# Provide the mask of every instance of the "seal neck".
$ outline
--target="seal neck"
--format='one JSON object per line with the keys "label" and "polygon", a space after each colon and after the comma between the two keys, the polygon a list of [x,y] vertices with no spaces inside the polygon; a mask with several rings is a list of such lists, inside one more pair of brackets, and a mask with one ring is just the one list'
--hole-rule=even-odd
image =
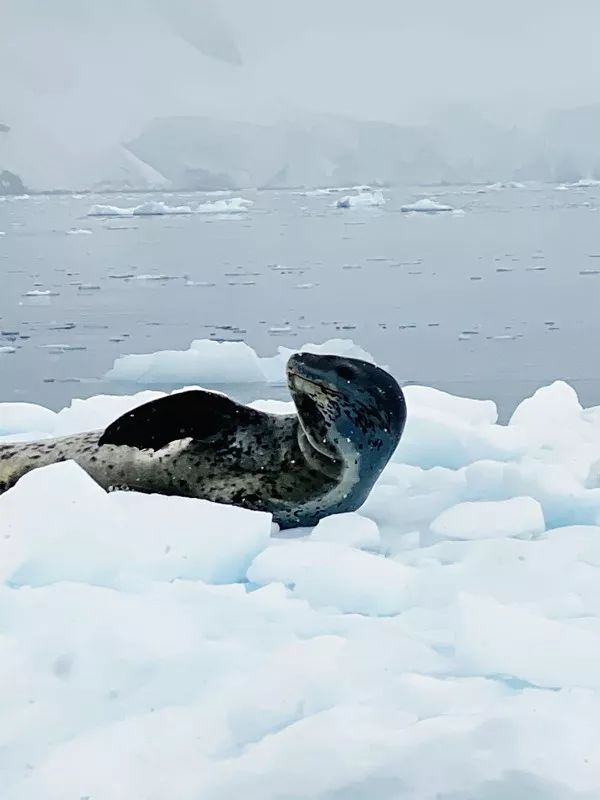
{"label": "seal neck", "polygon": [[302,426],[299,421],[297,431],[297,442],[303,457],[309,468],[323,474],[327,477],[336,480],[339,478],[343,468],[342,458],[331,458],[316,449],[310,441]]}

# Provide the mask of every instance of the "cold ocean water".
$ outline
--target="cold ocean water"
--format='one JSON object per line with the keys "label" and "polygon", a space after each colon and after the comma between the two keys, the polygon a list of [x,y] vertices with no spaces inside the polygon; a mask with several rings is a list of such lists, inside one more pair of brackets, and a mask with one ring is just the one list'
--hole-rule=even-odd
{"label": "cold ocean water", "polygon": [[[520,399],[558,377],[569,380],[586,406],[600,403],[600,386],[594,350],[600,324],[597,307],[600,279],[600,186],[494,186],[490,187],[398,188],[383,191],[385,205],[336,208],[336,201],[355,190],[324,193],[278,191],[241,193],[253,206],[225,203],[237,194],[218,196],[202,194],[40,196],[2,199],[0,209],[0,263],[2,290],[0,301],[0,400],[36,402],[58,409],[73,399],[103,392],[129,394],[138,389],[124,382],[107,382],[103,377],[120,354],[187,349],[193,339],[244,340],[262,356],[274,355],[278,345],[293,347],[334,338],[353,339],[404,382],[424,384],[465,396],[494,399],[505,419]],[[425,197],[465,213],[402,213],[401,208]],[[232,385],[226,390],[244,400],[268,396],[285,397],[285,389]],[[92,206],[105,205],[126,209],[150,203],[141,216],[87,216]],[[169,209],[219,202],[213,213],[162,214],[160,204]]]}

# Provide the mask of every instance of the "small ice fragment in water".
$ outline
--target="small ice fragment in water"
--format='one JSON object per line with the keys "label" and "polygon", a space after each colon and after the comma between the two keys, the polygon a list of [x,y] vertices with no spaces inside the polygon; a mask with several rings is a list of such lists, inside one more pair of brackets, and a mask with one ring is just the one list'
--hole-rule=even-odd
{"label": "small ice fragment in water", "polygon": [[54,353],[60,353],[70,351],[83,351],[87,349],[85,346],[81,346],[65,344],[48,344],[44,345],[38,345],[39,349],[44,349]]}
{"label": "small ice fragment in water", "polygon": [[71,330],[75,328],[76,324],[72,322],[59,323],[53,322],[48,327],[49,330]]}
{"label": "small ice fragment in water", "polygon": [[365,191],[355,195],[347,195],[337,200],[334,205],[341,209],[365,207],[375,207],[384,205],[386,201],[381,191]]}
{"label": "small ice fragment in water", "polygon": [[400,207],[402,212],[440,213],[441,212],[450,212],[455,210],[451,206],[438,203],[428,198],[418,200],[411,204],[406,204]]}

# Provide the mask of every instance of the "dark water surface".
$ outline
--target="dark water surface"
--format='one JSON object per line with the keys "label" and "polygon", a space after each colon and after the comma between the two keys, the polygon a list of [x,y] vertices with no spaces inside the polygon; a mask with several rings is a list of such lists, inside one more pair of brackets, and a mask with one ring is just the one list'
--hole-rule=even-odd
{"label": "dark water surface", "polygon": [[[143,387],[105,382],[102,377],[120,354],[186,348],[196,338],[243,339],[262,355],[273,355],[280,344],[292,347],[336,337],[350,338],[370,352],[402,381],[423,383],[463,395],[497,400],[504,419],[520,399],[556,377],[572,382],[585,405],[600,404],[600,369],[596,355],[600,324],[600,187],[557,189],[549,187],[479,191],[472,186],[441,191],[409,189],[388,191],[384,208],[338,209],[331,206],[335,196],[306,196],[290,192],[242,193],[256,202],[247,214],[223,216],[205,215],[107,219],[86,217],[90,205],[101,202],[126,208],[154,198],[173,206],[217,199],[199,195],[36,196],[0,201],[0,310],[0,401],[23,400],[60,408],[74,398],[100,393],[129,393]],[[463,215],[406,215],[399,206],[424,195],[466,211]],[[282,391],[261,386],[227,388],[239,397],[282,395]],[[139,275],[168,276],[158,280],[139,279]],[[73,229],[89,229],[91,234],[68,234]],[[35,291],[51,291],[53,295],[27,296]],[[284,334],[269,328],[290,328]]]}

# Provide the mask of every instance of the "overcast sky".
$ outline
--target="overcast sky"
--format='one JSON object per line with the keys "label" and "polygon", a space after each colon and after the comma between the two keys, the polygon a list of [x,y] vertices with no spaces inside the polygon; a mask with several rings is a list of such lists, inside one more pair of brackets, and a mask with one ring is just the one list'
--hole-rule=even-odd
{"label": "overcast sky", "polygon": [[600,0],[428,0],[424,2],[397,0],[110,0],[94,3],[81,0],[0,0],[0,121],[45,125],[50,135],[102,142],[134,135],[149,117],[173,114],[203,114],[265,121],[285,115],[327,111],[367,118],[403,122],[421,122],[433,111],[456,102],[470,101],[507,123],[528,123],[548,109],[600,101],[600,62],[597,39],[600,23]]}

